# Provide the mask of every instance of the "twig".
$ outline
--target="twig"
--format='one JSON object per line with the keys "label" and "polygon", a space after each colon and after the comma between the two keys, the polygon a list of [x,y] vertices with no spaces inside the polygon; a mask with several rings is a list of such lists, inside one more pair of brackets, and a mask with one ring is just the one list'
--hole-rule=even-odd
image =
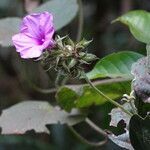
{"label": "twig", "polygon": [[102,129],[99,127],[93,122],[88,118],[87,119],[86,117],[85,122],[96,131],[102,135],[106,138],[108,137],[107,133]]}
{"label": "twig", "polygon": [[[129,81],[129,79],[123,78],[117,78],[113,79],[106,79],[98,81],[91,82],[94,83],[92,84],[96,86],[97,85],[109,84],[114,83],[122,82]],[[48,94],[57,92],[57,89],[56,88],[44,89],[41,88],[36,86],[37,85],[32,85],[32,88],[36,90],[38,92],[40,92],[44,94]],[[71,84],[73,85],[65,85],[66,87],[71,88],[76,88],[77,89],[84,86],[87,86],[89,84],[77,84],[79,85],[75,84]]]}
{"label": "twig", "polygon": [[105,140],[101,141],[96,143],[97,142],[91,142],[86,139],[79,134],[73,127],[69,126],[68,127],[70,130],[81,142],[90,146],[99,147],[104,145],[105,144],[106,144],[107,140],[106,137]]}
{"label": "twig", "polygon": [[78,42],[82,39],[81,38],[83,30],[84,18],[83,11],[83,7],[82,0],[78,0],[79,10],[78,19],[79,17],[78,24],[78,28],[76,41]]}

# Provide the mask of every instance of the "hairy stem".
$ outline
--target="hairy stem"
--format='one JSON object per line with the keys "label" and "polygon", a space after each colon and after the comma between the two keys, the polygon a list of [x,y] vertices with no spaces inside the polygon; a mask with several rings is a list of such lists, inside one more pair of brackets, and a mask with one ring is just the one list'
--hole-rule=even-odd
{"label": "hairy stem", "polygon": [[127,110],[121,105],[107,96],[94,85],[88,78],[84,72],[83,73],[83,77],[84,75],[85,79],[90,86],[101,96],[103,97],[107,100],[113,104],[117,107],[118,107],[123,111],[129,115],[131,116],[134,115]]}

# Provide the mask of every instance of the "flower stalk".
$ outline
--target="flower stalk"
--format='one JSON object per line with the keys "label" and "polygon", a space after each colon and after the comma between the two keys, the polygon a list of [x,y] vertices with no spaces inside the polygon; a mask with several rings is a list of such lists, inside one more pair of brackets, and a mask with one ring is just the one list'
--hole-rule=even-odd
{"label": "flower stalk", "polygon": [[94,85],[89,79],[86,75],[85,72],[82,72],[82,74],[86,81],[99,95],[103,97],[117,107],[118,107],[123,111],[130,116],[134,115],[127,110],[121,105],[107,96]]}

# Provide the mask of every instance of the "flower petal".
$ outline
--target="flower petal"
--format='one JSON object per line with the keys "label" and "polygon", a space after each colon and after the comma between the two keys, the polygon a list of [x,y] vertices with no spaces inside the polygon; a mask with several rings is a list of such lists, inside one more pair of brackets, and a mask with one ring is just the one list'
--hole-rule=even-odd
{"label": "flower petal", "polygon": [[54,30],[53,17],[53,15],[52,14],[48,12],[45,12],[41,14],[40,17],[40,28],[42,31],[43,32],[46,34],[48,33],[52,33],[50,32]]}
{"label": "flower petal", "polygon": [[40,15],[38,14],[34,14],[30,15],[27,15],[27,16],[23,18],[23,21],[21,27],[21,33],[23,33],[33,38],[39,39],[41,38],[41,34],[42,34],[40,30],[39,31],[40,25]]}
{"label": "flower petal", "polygon": [[29,15],[28,15],[25,17],[24,18],[21,26],[21,30],[19,34],[14,35],[12,38],[14,44],[17,50],[16,50],[18,53],[19,51],[22,58],[34,58],[39,57],[42,53],[44,49],[53,47],[55,43],[53,39],[53,36],[55,31],[54,29],[53,18],[52,14],[48,13],[49,12],[46,12],[42,13],[37,13]]}
{"label": "flower petal", "polygon": [[21,58],[27,59],[32,58],[36,58],[41,56],[43,49],[43,47],[41,46],[35,46],[27,50],[21,51],[20,54]]}
{"label": "flower petal", "polygon": [[21,33],[14,35],[12,38],[12,40],[16,48],[16,51],[19,52],[26,50],[30,48],[32,48],[32,47],[37,45],[37,43],[36,39],[30,37],[25,35],[26,34]]}

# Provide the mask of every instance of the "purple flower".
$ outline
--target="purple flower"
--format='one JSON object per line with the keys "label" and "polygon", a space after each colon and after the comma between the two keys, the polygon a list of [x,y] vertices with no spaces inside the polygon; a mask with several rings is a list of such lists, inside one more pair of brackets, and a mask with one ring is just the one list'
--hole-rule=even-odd
{"label": "purple flower", "polygon": [[23,21],[21,27],[20,33],[13,36],[12,39],[13,42],[16,48],[16,51],[19,52],[21,57],[25,59],[31,58],[35,58],[39,57],[46,48],[52,48],[54,45],[53,35],[55,30],[54,29],[53,18],[52,14],[51,14],[47,12],[42,12],[44,13],[37,13],[29,15],[23,18]]}

